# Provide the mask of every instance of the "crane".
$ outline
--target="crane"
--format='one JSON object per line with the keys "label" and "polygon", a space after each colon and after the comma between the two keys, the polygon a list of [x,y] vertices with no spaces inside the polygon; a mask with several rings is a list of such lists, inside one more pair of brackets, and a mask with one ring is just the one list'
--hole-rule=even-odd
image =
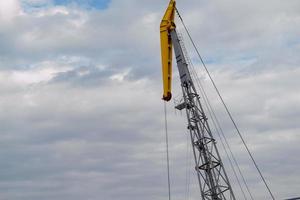
{"label": "crane", "polygon": [[175,108],[179,110],[185,110],[188,124],[188,130],[190,135],[194,158],[195,164],[195,168],[199,184],[201,198],[204,200],[234,200],[236,199],[229,180],[224,167],[211,130],[206,115],[202,106],[200,97],[193,82],[188,66],[188,63],[183,50],[183,44],[176,30],[175,18],[176,8],[176,0],[170,0],[169,4],[162,19],[160,26],[161,50],[162,67],[163,87],[163,95],[162,99],[165,101],[170,101],[172,97],[171,89],[172,79],[172,65],[173,49],[174,49],[181,85],[183,97],[183,103],[179,104]]}

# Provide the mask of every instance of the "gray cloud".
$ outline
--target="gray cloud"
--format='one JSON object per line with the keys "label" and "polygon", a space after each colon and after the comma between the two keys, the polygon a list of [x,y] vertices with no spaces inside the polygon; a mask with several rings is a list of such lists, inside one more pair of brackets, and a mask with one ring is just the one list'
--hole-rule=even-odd
{"label": "gray cloud", "polygon": [[[50,5],[29,11],[19,6],[17,1],[13,1],[8,10],[0,15],[0,42],[3,46],[0,50],[0,124],[1,159],[0,168],[0,199],[74,199],[166,199],[167,195],[163,118],[161,95],[161,77],[158,26],[167,2],[155,0],[150,2],[133,0],[123,1],[113,0],[105,10],[89,10],[71,5],[67,7]],[[299,195],[299,172],[296,167],[300,164],[298,153],[299,131],[299,69],[299,2],[265,1],[240,2],[200,1],[193,0],[188,3],[178,2],[178,6],[210,69],[260,166],[278,199]],[[186,151],[186,115],[174,114],[172,102],[168,106],[172,187],[172,192],[174,200],[185,198]],[[267,199],[267,194],[230,124],[197,60],[195,52],[190,53],[235,154],[257,199]],[[199,199],[192,159],[189,168],[191,176],[191,199]],[[174,76],[174,96],[181,95],[176,70]],[[240,198],[237,185],[232,177],[235,191]],[[186,39],[187,49],[192,48]],[[225,159],[226,168],[229,162]],[[228,167],[229,174],[233,177]]]}

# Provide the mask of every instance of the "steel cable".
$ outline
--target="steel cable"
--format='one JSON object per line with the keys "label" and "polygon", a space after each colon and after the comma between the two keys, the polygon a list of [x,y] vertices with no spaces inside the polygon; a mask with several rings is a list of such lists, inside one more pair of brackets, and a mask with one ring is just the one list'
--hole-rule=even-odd
{"label": "steel cable", "polygon": [[273,200],[275,200],[274,196],[264,177],[255,160],[239,129],[236,124],[234,119],[228,108],[215,83],[211,75],[206,66],[200,53],[185,24],[177,8],[176,7],[176,11],[180,20],[184,27],[185,31],[186,31],[191,42],[202,64],[209,78],[212,83],[215,90],[216,90],[217,94],[221,101],[227,113],[237,132],[246,150],[252,161],[262,180],[270,195]]}
{"label": "steel cable", "polygon": [[169,155],[169,148],[168,133],[168,129],[167,112],[166,103],[164,100],[164,111],[165,133],[166,150],[167,160],[167,168],[168,184],[168,192],[169,200],[171,200],[171,191],[170,176],[170,172]]}
{"label": "steel cable", "polygon": [[[198,83],[199,79],[197,82],[197,75],[194,69],[192,67],[192,75],[193,75],[200,90],[204,98],[204,103],[206,106],[211,119],[215,128],[217,134],[220,139],[221,144],[229,161],[230,165],[241,191],[243,195],[245,200],[247,200],[247,198],[244,191],[242,187],[239,179],[237,175],[236,171],[234,167],[231,159],[225,146],[220,133],[224,134],[220,126],[221,125],[216,125],[218,124],[214,118],[216,118],[214,111],[211,106],[208,100],[208,98],[205,92],[203,87],[202,87],[201,83]],[[243,183],[247,185],[245,182]],[[232,157],[234,156],[232,155],[231,155]],[[251,194],[250,195],[251,197]]]}
{"label": "steel cable", "polygon": [[[198,88],[204,100],[204,104],[206,107],[210,117],[212,121],[216,132],[220,139],[222,146],[229,161],[230,165],[238,184],[241,191],[243,195],[245,200],[247,200],[247,198],[244,191],[242,187],[239,179],[230,157],[227,151],[219,131],[220,130],[224,137],[226,142],[227,142],[221,127],[220,124],[215,122],[217,119],[214,111],[209,101],[206,93],[203,87],[195,69],[192,62],[191,61],[187,51],[184,44],[182,34],[178,32],[178,34],[180,37],[182,48],[187,62],[190,69],[191,75],[195,82],[196,82],[196,86],[198,86]],[[244,180],[244,183],[248,189],[247,184]],[[234,155],[232,154],[231,155],[234,159]],[[229,146],[228,144],[228,148],[230,148]],[[252,197],[251,193],[250,196]]]}

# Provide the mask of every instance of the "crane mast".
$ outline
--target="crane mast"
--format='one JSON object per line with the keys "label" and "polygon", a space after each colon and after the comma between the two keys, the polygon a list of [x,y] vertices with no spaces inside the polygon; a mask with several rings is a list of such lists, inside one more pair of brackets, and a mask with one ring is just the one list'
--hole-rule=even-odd
{"label": "crane mast", "polygon": [[196,173],[198,178],[201,197],[204,200],[236,200],[227,175],[224,168],[223,164],[208,122],[208,119],[205,114],[198,94],[190,74],[187,61],[184,54],[182,42],[178,36],[176,30],[176,26],[174,22],[175,6],[175,0],[171,0],[161,23],[161,45],[164,91],[163,100],[168,101],[171,99],[171,87],[172,53],[172,46],[174,51],[180,78],[184,102],[174,107],[177,109],[186,111],[188,126],[194,156]]}

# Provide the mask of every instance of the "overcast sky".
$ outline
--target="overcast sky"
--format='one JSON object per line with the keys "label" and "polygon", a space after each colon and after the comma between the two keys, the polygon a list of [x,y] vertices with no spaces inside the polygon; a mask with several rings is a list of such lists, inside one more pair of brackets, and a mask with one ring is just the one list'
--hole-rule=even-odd
{"label": "overcast sky", "polygon": [[[0,0],[0,196],[0,200],[97,200],[130,200],[134,199],[155,200],[167,200],[167,175],[166,171],[161,73],[159,39],[159,23],[169,0]],[[206,63],[259,165],[277,200],[300,195],[300,105],[300,67],[300,0],[238,0],[178,0],[178,7]],[[187,144],[186,115],[174,111],[172,100],[168,105],[168,120],[170,139],[171,176],[173,200],[188,199],[195,200],[200,198],[191,155],[191,147]],[[183,33],[188,51],[214,107],[251,190],[256,200],[270,199],[215,94],[178,20],[178,30]],[[238,199],[242,197],[219,141],[217,142]],[[174,96],[180,101],[180,90],[176,67],[174,67]],[[187,196],[187,180],[190,175],[190,194]]]}

